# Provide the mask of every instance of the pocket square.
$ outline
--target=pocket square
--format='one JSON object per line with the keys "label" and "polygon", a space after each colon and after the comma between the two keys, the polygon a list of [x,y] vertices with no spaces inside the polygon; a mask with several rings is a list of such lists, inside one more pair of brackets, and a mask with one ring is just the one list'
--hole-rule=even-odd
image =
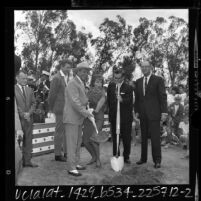
{"label": "pocket square", "polygon": [[126,93],[122,92],[120,94],[124,95]]}

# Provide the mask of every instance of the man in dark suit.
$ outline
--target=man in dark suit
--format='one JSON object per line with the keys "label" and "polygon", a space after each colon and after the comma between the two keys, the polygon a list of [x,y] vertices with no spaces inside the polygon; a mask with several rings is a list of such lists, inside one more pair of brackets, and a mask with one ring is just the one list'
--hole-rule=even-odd
{"label": "man in dark suit", "polygon": [[[58,66],[58,71],[56,75],[53,78],[51,82],[49,95],[48,98],[49,111],[54,113],[56,117],[56,126],[54,138],[54,144],[55,160],[64,162],[66,161],[67,153],[66,143],[65,132],[65,128],[63,122],[63,113],[65,102],[65,88],[67,85],[69,78],[69,74],[71,67],[72,69],[72,65],[71,61],[67,60],[61,60]],[[62,149],[63,147],[64,157],[62,154]]]}
{"label": "man in dark suit", "polygon": [[161,164],[161,156],[160,133],[160,123],[165,121],[167,117],[167,97],[165,89],[165,86],[163,78],[152,74],[152,67],[149,61],[145,61],[141,63],[141,69],[144,76],[136,81],[135,96],[135,110],[137,117],[139,114],[141,129],[141,159],[136,163],[139,165],[147,162],[147,156],[148,138],[151,138],[152,150],[152,155],[155,168],[160,168]]}
{"label": "man in dark suit", "polygon": [[[124,150],[123,154],[125,163],[129,164],[131,163],[129,159],[130,152],[131,146],[131,133],[133,116],[132,111],[133,113],[133,92],[132,87],[124,82],[124,77],[123,70],[121,69],[116,69],[118,70],[114,70],[114,82],[111,82],[108,86],[107,93],[107,97],[109,113],[109,120],[111,124],[112,135],[113,145],[113,156],[116,156],[116,127],[117,105],[117,99],[119,99],[120,103],[120,138],[122,138]],[[117,90],[118,92],[118,87],[120,87],[120,94],[118,97]],[[120,155],[120,153],[117,154]]]}
{"label": "man in dark suit", "polygon": [[15,95],[17,106],[18,111],[21,123],[21,126],[24,134],[23,137],[23,145],[22,149],[23,157],[23,166],[34,167],[38,167],[38,165],[34,164],[31,162],[32,144],[32,140],[33,120],[33,112],[35,109],[35,100],[33,92],[31,88],[27,86],[27,74],[25,71],[21,70],[16,74],[17,85],[16,83],[15,88]]}

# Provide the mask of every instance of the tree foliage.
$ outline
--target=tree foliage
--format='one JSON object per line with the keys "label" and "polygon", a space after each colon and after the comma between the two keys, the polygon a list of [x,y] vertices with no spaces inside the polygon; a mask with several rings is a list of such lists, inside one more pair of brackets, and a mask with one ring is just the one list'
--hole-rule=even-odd
{"label": "tree foliage", "polygon": [[17,29],[23,30],[25,37],[26,35],[27,41],[23,45],[22,56],[24,60],[26,68],[36,71],[40,72],[43,70],[48,70],[48,72],[53,65],[61,59],[66,57],[73,56],[78,63],[82,58],[86,56],[88,34],[86,34],[76,30],[76,26],[73,21],[68,19],[67,11],[63,10],[40,10],[38,11],[24,11],[26,22],[17,22],[16,25]]}
{"label": "tree foliage", "polygon": [[130,45],[132,32],[131,34],[132,27],[126,24],[126,23],[125,19],[118,15],[117,16],[117,21],[114,21],[107,18],[106,17],[99,27],[99,31],[100,29],[101,36],[91,39],[91,45],[96,47],[96,58],[97,58],[95,62],[95,70],[101,73],[103,73],[107,71],[110,67],[112,67],[119,62],[125,53],[127,53]]}
{"label": "tree foliage", "polygon": [[[75,23],[68,19],[67,11],[61,10],[34,10],[30,11],[24,11],[26,18],[26,22],[16,22],[16,28],[22,30],[27,39],[23,46],[22,55],[26,68],[37,71],[48,70],[57,63],[60,59],[65,58],[73,57],[75,64],[83,60],[86,60],[93,65],[95,73],[105,73],[115,65],[122,65],[125,70],[128,80],[138,63],[138,66],[143,59],[148,58],[154,67],[154,72],[160,70],[170,81],[171,85],[177,84],[184,80],[187,80],[188,72],[188,24],[182,19],[178,17],[172,16],[167,19],[158,16],[155,20],[150,20],[144,17],[139,18],[139,25],[135,27],[128,25],[125,19],[119,15],[116,16],[116,20],[105,18],[99,27],[100,35],[94,38],[91,33],[86,33],[83,27],[83,31],[77,31]],[[89,48],[89,43],[95,50],[95,59]],[[15,38],[22,36],[16,34]]]}
{"label": "tree foliage", "polygon": [[[172,85],[174,85],[181,81],[186,79],[187,72],[188,66],[188,26],[186,22],[182,19],[178,17],[171,16],[167,20],[161,17],[158,17],[154,20],[149,20],[145,18],[139,18],[140,25],[134,29],[133,34],[133,43],[131,46],[133,57],[135,57],[137,51],[141,52],[142,56],[141,55],[141,60],[148,57],[155,70],[160,68],[164,75],[165,65],[166,64],[168,71],[168,75]],[[143,56],[143,51],[147,53]],[[137,60],[139,64],[140,59]]]}

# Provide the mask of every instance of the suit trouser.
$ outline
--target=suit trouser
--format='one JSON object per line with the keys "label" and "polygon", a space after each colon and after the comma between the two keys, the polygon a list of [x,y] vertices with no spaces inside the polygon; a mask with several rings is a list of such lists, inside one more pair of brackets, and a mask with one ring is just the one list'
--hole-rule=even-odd
{"label": "suit trouser", "polygon": [[[125,160],[129,159],[130,152],[131,148],[131,134],[132,126],[132,122],[125,122],[127,123],[122,122],[120,125],[120,138],[122,139],[124,151],[123,150],[123,155]],[[117,147],[117,143],[116,126],[116,122],[111,122],[112,137],[113,143],[113,156],[116,156]],[[118,156],[120,156],[120,151],[118,148]],[[120,139],[119,142],[120,144]]]}
{"label": "suit trouser", "polygon": [[57,114],[55,115],[56,117],[56,125],[54,137],[54,151],[55,155],[61,155],[62,151],[62,146],[63,148],[63,152],[66,153],[66,144],[65,127],[63,121],[63,115],[61,114]]}
{"label": "suit trouser", "polygon": [[80,151],[82,140],[82,125],[80,125],[72,124],[68,123],[63,124],[65,125],[66,145],[67,143],[67,152],[68,158],[67,156],[68,169],[71,170],[76,169],[76,165],[78,165],[80,160]]}
{"label": "suit trouser", "polygon": [[22,149],[23,157],[22,155],[23,163],[23,164],[27,164],[31,162],[32,150],[32,140],[33,136],[32,135],[33,127],[33,123],[32,119],[29,123],[27,120],[23,119],[21,119],[21,124],[24,135],[23,136],[23,144]]}
{"label": "suit trouser", "polygon": [[19,174],[21,168],[22,162],[22,150],[21,152],[16,136],[15,138],[15,182],[17,183],[18,174]]}
{"label": "suit trouser", "polygon": [[173,131],[175,135],[179,138],[180,137],[179,132],[179,124],[178,120],[177,122],[173,120],[174,124],[173,125]]}
{"label": "suit trouser", "polygon": [[149,137],[151,138],[152,154],[153,162],[156,163],[156,162],[161,163],[161,150],[160,131],[160,121],[156,120],[150,120],[146,117],[140,119],[141,131],[141,161],[146,162],[147,160],[148,143],[148,139]]}

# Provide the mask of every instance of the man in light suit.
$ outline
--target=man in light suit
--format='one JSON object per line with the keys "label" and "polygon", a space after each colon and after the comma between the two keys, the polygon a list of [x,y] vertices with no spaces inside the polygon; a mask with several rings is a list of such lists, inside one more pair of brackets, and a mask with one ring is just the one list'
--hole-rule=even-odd
{"label": "man in light suit", "polygon": [[17,83],[15,86],[15,95],[17,106],[18,111],[21,123],[21,126],[24,134],[23,137],[23,145],[22,149],[23,157],[23,166],[26,167],[37,167],[39,166],[31,162],[32,144],[32,140],[33,120],[33,113],[35,109],[35,100],[34,95],[32,89],[27,86],[27,74],[25,71],[21,70],[17,73],[16,77]]}
{"label": "man in light suit", "polygon": [[160,130],[160,124],[166,120],[167,116],[167,97],[165,89],[165,86],[163,78],[152,74],[152,67],[149,61],[145,61],[141,63],[141,69],[144,76],[136,81],[135,96],[136,97],[135,102],[135,111],[137,116],[139,115],[140,120],[141,132],[141,159],[136,164],[140,165],[147,162],[147,156],[148,138],[151,138],[152,150],[152,156],[155,168],[161,168],[161,153]]}
{"label": "man in light suit", "polygon": [[[56,117],[56,126],[54,138],[54,146],[55,160],[58,161],[66,161],[67,154],[66,145],[65,130],[63,122],[63,112],[65,101],[65,97],[64,92],[68,82],[70,69],[72,68],[72,63],[68,60],[61,60],[58,66],[58,71],[56,75],[53,78],[51,82],[49,95],[48,98],[49,111],[54,113]],[[62,146],[63,147],[64,157],[62,154]]]}
{"label": "man in light suit", "polygon": [[82,170],[86,168],[84,167],[79,164],[80,156],[80,149],[82,141],[82,127],[84,119],[88,117],[93,116],[87,109],[88,99],[85,92],[85,84],[88,79],[88,75],[90,69],[87,63],[83,62],[83,63],[78,64],[74,72],[75,74],[74,79],[70,80],[65,90],[65,103],[63,117],[63,121],[65,125],[65,130],[67,147],[67,151],[68,157],[67,156],[68,168],[68,173],[74,176],[79,176],[83,175],[77,170]]}

